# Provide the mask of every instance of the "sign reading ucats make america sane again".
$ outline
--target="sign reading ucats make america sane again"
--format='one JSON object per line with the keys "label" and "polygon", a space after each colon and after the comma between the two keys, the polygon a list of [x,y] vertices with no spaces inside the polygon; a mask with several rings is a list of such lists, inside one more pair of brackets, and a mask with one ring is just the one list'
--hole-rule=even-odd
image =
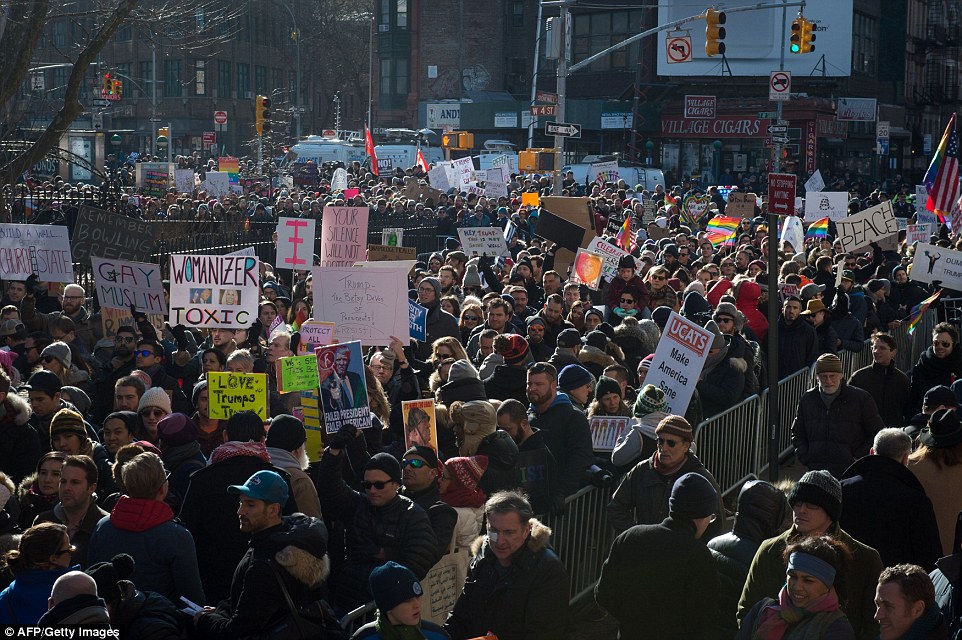
{"label": "sign reading ucats make america sane again", "polygon": [[669,318],[664,332],[657,346],[645,384],[653,384],[664,391],[666,398],[666,412],[678,415],[684,415],[687,409],[702,370],[714,337],[711,333],[694,323],[673,312]]}

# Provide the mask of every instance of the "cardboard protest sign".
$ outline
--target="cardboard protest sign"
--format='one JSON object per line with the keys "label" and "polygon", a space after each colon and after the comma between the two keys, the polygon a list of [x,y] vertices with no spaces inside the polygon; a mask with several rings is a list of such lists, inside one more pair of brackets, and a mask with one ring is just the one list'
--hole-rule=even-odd
{"label": "cardboard protest sign", "polygon": [[26,280],[32,274],[37,274],[41,282],[55,282],[70,283],[74,281],[71,252],[67,227],[55,225],[11,224],[0,224],[0,275],[5,280]]}
{"label": "cardboard protest sign", "polygon": [[334,336],[340,342],[359,340],[366,345],[381,345],[390,344],[392,335],[404,341],[409,339],[407,299],[407,269],[395,267],[365,266],[360,269],[352,267],[314,267],[312,271],[314,299],[325,301],[314,308],[316,319],[335,323]]}
{"label": "cardboard protest sign", "polygon": [[805,219],[811,221],[817,220],[827,217],[834,222],[843,219],[847,216],[849,197],[847,192],[811,192],[806,196],[804,209],[805,213]]}
{"label": "cardboard protest sign", "polygon": [[321,233],[320,266],[342,267],[350,265],[364,257],[366,249],[369,211],[369,207],[340,207],[328,206],[324,208]]}
{"label": "cardboard protest sign", "polygon": [[300,340],[297,351],[297,355],[313,354],[317,347],[331,344],[334,337],[334,323],[330,322],[323,322],[315,320],[308,320],[299,327]]}
{"label": "cardboard protest sign", "polygon": [[420,400],[402,401],[402,412],[405,428],[404,432],[406,449],[416,445],[431,447],[436,453],[438,450],[437,431],[434,402],[433,398]]}
{"label": "cardboard protest sign", "polygon": [[417,252],[415,247],[396,246],[369,244],[367,247],[367,261],[381,261],[416,260]]}
{"label": "cardboard protest sign", "polygon": [[620,179],[619,169],[617,161],[607,161],[603,162],[590,164],[590,169],[589,176],[593,182],[601,184],[610,183],[617,183]]}
{"label": "cardboard protest sign", "polygon": [[176,169],[174,172],[174,180],[175,186],[178,192],[188,194],[193,193],[195,186],[195,174],[193,169]]}
{"label": "cardboard protest sign", "polygon": [[890,201],[887,201],[841,220],[836,221],[838,240],[846,252],[853,252],[868,246],[873,242],[877,242],[884,248],[893,246],[892,237],[897,238],[898,226]]}
{"label": "cardboard protest sign", "polygon": [[498,257],[509,253],[501,227],[471,227],[469,228],[459,228],[458,231],[463,251],[469,258],[473,256],[485,256]]}
{"label": "cardboard protest sign", "polygon": [[[111,340],[115,337],[118,329],[122,327],[132,327],[136,329],[136,325],[133,319],[129,308],[123,309],[117,309],[106,307],[102,307],[99,314],[104,339]],[[165,329],[165,316],[160,314],[147,314],[148,321],[160,337]]]}
{"label": "cardboard protest sign", "polygon": [[916,224],[914,225],[907,225],[906,230],[906,244],[910,245],[916,242],[925,243],[929,241],[932,234],[933,225],[929,224]]}
{"label": "cardboard protest sign", "polygon": [[275,264],[276,268],[305,269],[313,264],[313,252],[316,220],[309,218],[296,218],[282,217],[278,219],[277,232],[277,252]]}
{"label": "cardboard protest sign", "polygon": [[258,303],[260,297],[259,278],[259,261],[252,257],[172,254],[170,258],[170,323],[195,327],[240,329],[249,327],[257,317]]}
{"label": "cardboard protest sign", "polygon": [[79,208],[71,237],[72,260],[84,264],[89,264],[91,255],[107,259],[115,259],[148,262],[155,250],[154,230],[156,225],[148,222],[114,214],[107,211],[84,205]]}
{"label": "cardboard protest sign", "polygon": [[586,228],[578,225],[549,211],[542,211],[537,220],[534,234],[573,252],[580,247],[582,237],[587,232]]}
{"label": "cardboard protest sign", "polygon": [[275,364],[277,372],[278,391],[282,393],[297,391],[309,391],[318,388],[319,383],[317,369],[316,355],[309,355],[295,356],[278,359]]}
{"label": "cardboard protest sign", "polygon": [[404,228],[386,228],[382,230],[382,244],[390,246],[403,246],[403,238]]}
{"label": "cardboard protest sign", "polygon": [[422,341],[426,340],[426,323],[427,309],[412,300],[408,300],[409,314],[409,329],[411,338],[417,340]]}
{"label": "cardboard protest sign", "polygon": [[525,192],[521,194],[521,202],[522,206],[528,206],[539,207],[539,193]]}
{"label": "cardboard protest sign", "polygon": [[684,415],[687,409],[702,370],[714,337],[709,331],[672,311],[654,354],[645,383],[654,385],[662,390],[666,397],[666,406],[664,410],[669,414]]}
{"label": "cardboard protest sign", "polygon": [[592,253],[588,250],[579,248],[577,252],[573,263],[569,281],[579,284],[583,284],[593,290],[597,290],[602,275],[605,258],[598,254]]}
{"label": "cardboard protest sign", "polygon": [[819,169],[816,170],[805,184],[805,189],[807,193],[820,192],[824,189],[825,183]]}
{"label": "cardboard protest sign", "polygon": [[732,217],[754,217],[756,201],[757,197],[755,193],[745,193],[736,191],[729,194],[725,210],[725,215]]}
{"label": "cardboard protest sign", "polygon": [[250,374],[227,372],[211,372],[207,373],[208,379],[209,417],[212,419],[227,420],[237,412],[251,410],[264,420],[268,419],[267,374]]}
{"label": "cardboard protest sign", "polygon": [[506,182],[489,180],[485,182],[484,195],[489,198],[508,197],[508,185]]}
{"label": "cardboard protest sign", "polygon": [[602,273],[603,278],[610,281],[617,277],[618,263],[623,256],[628,255],[627,252],[600,237],[595,237],[588,245],[587,250],[593,253],[604,257],[604,261]]}
{"label": "cardboard protest sign", "polygon": [[368,402],[368,395],[360,342],[353,341],[340,344],[319,347],[315,350],[321,399],[321,409],[326,433],[335,433],[347,423],[361,429],[372,427],[372,417]]}
{"label": "cardboard protest sign", "polygon": [[446,167],[446,163],[441,163],[429,169],[427,176],[429,182],[432,187],[441,191],[446,191],[453,186],[449,183],[448,174],[448,170]]}
{"label": "cardboard protest sign", "polygon": [[132,304],[139,311],[149,314],[153,313],[167,315],[167,310],[161,273],[159,265],[144,263],[115,260],[107,260],[92,256],[91,260],[96,284],[96,294],[101,308],[128,309]]}
{"label": "cardboard protest sign", "polygon": [[935,281],[940,281],[943,288],[958,290],[962,289],[962,252],[948,249],[934,245],[919,243],[916,248],[911,274],[911,280],[922,283],[931,283]]}
{"label": "cardboard protest sign", "polygon": [[593,450],[597,452],[611,452],[618,440],[626,429],[630,419],[627,417],[603,416],[590,418],[589,426],[591,433]]}

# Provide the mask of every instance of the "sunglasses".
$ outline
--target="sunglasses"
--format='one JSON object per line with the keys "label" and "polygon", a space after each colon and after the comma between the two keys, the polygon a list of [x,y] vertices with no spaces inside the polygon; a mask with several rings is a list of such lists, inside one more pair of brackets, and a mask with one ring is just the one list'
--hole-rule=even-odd
{"label": "sunglasses", "polygon": [[634,300],[630,298],[621,298],[620,301],[620,303],[624,303],[633,304],[634,302]]}
{"label": "sunglasses", "polygon": [[666,280],[667,278],[663,276],[659,275],[651,275],[651,280],[661,281],[662,280]]}
{"label": "sunglasses", "polygon": [[[945,347],[947,348],[952,347],[952,342],[941,341],[937,340],[933,340],[932,344],[934,345],[932,346],[940,346]],[[46,362],[46,357],[45,360]]]}
{"label": "sunglasses", "polygon": [[474,315],[466,315],[462,317],[464,318],[464,320],[477,322],[475,321],[479,321],[482,319],[478,316]]}
{"label": "sunglasses", "polygon": [[131,336],[115,336],[115,343],[131,343],[135,342],[135,337]]}
{"label": "sunglasses", "polygon": [[156,408],[148,408],[140,411],[140,415],[143,416],[155,417],[168,415],[162,409]]}
{"label": "sunglasses", "polygon": [[419,469],[424,467],[428,464],[425,461],[417,459],[411,459],[409,460],[402,460],[402,467],[407,467],[409,466],[415,469]]}
{"label": "sunglasses", "polygon": [[56,360],[56,358],[48,355],[49,356],[43,356],[42,358],[42,362],[49,364]]}
{"label": "sunglasses", "polygon": [[366,491],[370,490],[373,488],[377,490],[382,490],[394,481],[373,481],[375,482],[367,481],[361,481],[361,487]]}
{"label": "sunglasses", "polygon": [[134,353],[138,356],[145,357],[149,357],[154,355],[154,354],[151,350],[145,349],[141,349],[143,350],[138,350]]}
{"label": "sunglasses", "polygon": [[657,438],[657,446],[666,446],[669,448],[674,448],[680,444],[680,441],[669,439]]}

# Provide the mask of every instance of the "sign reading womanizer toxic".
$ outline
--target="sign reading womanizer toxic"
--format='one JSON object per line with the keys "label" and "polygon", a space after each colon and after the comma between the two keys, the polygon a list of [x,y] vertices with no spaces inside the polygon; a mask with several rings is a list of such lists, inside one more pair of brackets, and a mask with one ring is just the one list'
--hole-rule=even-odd
{"label": "sign reading womanizer toxic", "polygon": [[195,327],[239,329],[249,327],[257,317],[259,294],[259,262],[256,258],[242,256],[190,255],[174,254],[170,256],[170,305],[169,318],[172,325],[180,324]]}

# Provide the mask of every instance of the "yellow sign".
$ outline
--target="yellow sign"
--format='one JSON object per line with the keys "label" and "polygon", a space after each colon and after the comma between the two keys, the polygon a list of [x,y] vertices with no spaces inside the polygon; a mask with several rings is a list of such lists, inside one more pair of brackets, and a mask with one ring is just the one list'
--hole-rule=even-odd
{"label": "yellow sign", "polygon": [[308,391],[317,389],[319,385],[316,354],[281,358],[276,361],[278,385],[278,391],[282,393],[297,391]]}
{"label": "yellow sign", "polygon": [[265,421],[268,417],[267,374],[249,374],[225,372],[208,372],[209,406],[209,415],[211,419],[227,420],[236,413],[247,410],[253,411]]}

